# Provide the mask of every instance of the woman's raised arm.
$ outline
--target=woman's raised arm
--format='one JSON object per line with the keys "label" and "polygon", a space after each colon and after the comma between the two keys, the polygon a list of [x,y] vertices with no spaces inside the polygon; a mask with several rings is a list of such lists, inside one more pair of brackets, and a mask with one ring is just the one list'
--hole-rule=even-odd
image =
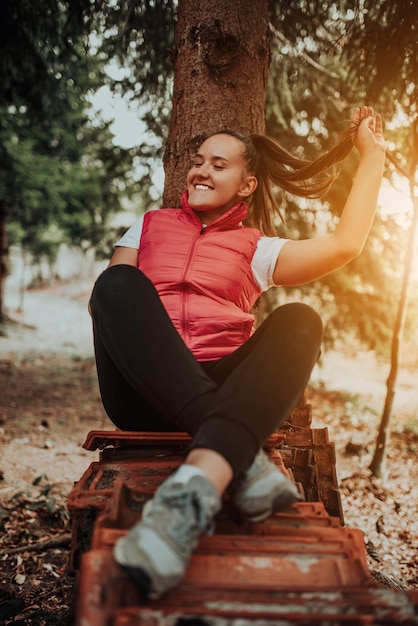
{"label": "woman's raised arm", "polygon": [[363,248],[372,225],[384,168],[385,152],[385,144],[383,133],[381,115],[374,115],[372,109],[368,107],[356,108],[353,115],[353,123],[359,124],[358,129],[353,141],[360,154],[360,160],[354,180],[338,225],[333,233],[305,240],[289,241],[283,247],[278,258],[273,276],[276,285],[294,285],[306,283],[320,278],[345,265],[359,255]]}

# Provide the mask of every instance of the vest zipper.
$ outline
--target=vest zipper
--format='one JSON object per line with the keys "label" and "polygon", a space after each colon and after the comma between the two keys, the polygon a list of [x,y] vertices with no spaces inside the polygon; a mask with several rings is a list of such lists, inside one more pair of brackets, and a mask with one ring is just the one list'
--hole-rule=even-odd
{"label": "vest zipper", "polygon": [[188,319],[187,310],[187,295],[185,285],[184,285],[192,263],[197,245],[200,238],[206,231],[206,226],[203,226],[199,232],[194,238],[189,249],[186,262],[181,279],[181,282],[183,286],[181,294],[181,325],[183,337],[188,337],[188,330],[187,323]]}

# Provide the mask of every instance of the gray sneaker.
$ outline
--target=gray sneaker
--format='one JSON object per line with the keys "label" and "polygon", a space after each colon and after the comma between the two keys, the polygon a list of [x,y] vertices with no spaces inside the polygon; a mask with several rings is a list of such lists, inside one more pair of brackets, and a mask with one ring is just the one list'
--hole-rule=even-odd
{"label": "gray sneaker", "polygon": [[144,508],[142,519],[123,537],[117,541],[114,550],[114,557],[149,598],[157,598],[178,584],[184,575],[190,557],[197,544],[199,537],[209,529],[214,516],[221,508],[221,499],[214,485],[205,477],[198,475],[194,476],[185,483],[176,482],[175,474],[162,484],[156,492],[154,498]]}
{"label": "gray sneaker", "polygon": [[302,499],[295,484],[288,479],[267,456],[261,448],[249,468],[232,480],[228,490],[233,505],[244,519],[254,523],[263,521],[273,513],[277,512]]}

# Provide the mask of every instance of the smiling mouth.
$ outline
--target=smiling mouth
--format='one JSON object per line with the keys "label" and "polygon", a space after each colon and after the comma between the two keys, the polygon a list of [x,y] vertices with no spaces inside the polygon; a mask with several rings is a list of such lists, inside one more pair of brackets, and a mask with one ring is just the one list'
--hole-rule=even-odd
{"label": "smiling mouth", "polygon": [[208,186],[208,185],[200,184],[193,185],[196,190],[206,191],[214,189],[213,188]]}

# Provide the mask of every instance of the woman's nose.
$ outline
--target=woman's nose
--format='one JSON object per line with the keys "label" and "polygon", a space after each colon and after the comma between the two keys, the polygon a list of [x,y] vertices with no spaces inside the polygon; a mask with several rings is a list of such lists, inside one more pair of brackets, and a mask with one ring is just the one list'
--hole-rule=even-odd
{"label": "woman's nose", "polygon": [[201,164],[198,169],[197,171],[197,175],[203,178],[206,178],[208,175],[208,164]]}

